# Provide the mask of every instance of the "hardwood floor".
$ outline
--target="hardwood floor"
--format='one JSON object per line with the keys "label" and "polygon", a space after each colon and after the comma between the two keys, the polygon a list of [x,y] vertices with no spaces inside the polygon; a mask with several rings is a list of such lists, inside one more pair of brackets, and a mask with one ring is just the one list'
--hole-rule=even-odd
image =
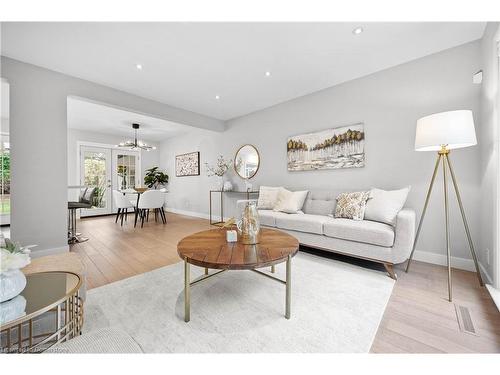
{"label": "hardwood floor", "polygon": [[80,254],[87,270],[87,280],[89,289],[100,286],[138,274],[150,271],[180,261],[176,247],[179,240],[192,233],[210,228],[207,220],[167,213],[167,224],[155,223],[153,214],[149,222],[145,222],[142,229],[139,224],[134,228],[133,214],[129,214],[128,220],[121,227],[119,222],[115,223],[115,216],[105,216],[78,220],[77,229],[83,236],[88,237],[89,241],[70,246],[72,251]]}
{"label": "hardwood floor", "polygon": [[[376,353],[398,353],[402,352],[417,353],[500,353],[500,313],[494,303],[485,287],[480,287],[475,274],[471,272],[453,269],[453,304],[447,300],[447,275],[445,267],[415,261],[407,275],[402,269],[398,269],[398,278],[371,350]],[[465,306],[469,309],[476,335],[461,331],[456,312],[455,305]]]}
{"label": "hardwood floor", "polygon": [[[500,352],[500,314],[485,288],[480,288],[474,273],[460,270],[453,271],[454,303],[447,302],[447,281],[445,267],[418,262],[414,262],[409,274],[405,274],[402,269],[397,269],[399,278],[395,286],[371,349],[375,353],[465,353],[478,352],[483,353]],[[128,222],[121,227],[111,216],[83,219],[78,222],[78,231],[91,239],[87,242],[70,246],[71,250],[80,254],[87,269],[88,288],[93,288],[180,261],[176,248],[177,242],[186,235],[209,228],[207,220],[167,213],[167,225],[162,225],[151,220],[142,227],[133,228],[133,216],[129,215]],[[469,309],[477,335],[461,332],[454,304],[465,306]],[[383,271],[383,267],[346,257],[337,256],[343,261],[347,261]]]}

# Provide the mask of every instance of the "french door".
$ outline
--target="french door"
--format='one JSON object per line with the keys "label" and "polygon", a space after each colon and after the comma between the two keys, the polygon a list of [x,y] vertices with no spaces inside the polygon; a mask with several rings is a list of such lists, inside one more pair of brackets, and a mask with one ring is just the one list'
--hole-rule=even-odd
{"label": "french door", "polygon": [[141,182],[140,169],[140,154],[138,151],[114,149],[112,150],[113,188],[119,190],[132,189],[137,186],[140,186]]}
{"label": "french door", "polygon": [[83,186],[96,188],[96,193],[91,209],[81,209],[81,216],[89,216],[110,214],[117,211],[113,205],[112,191],[128,189],[140,186],[141,181],[140,158],[140,152],[137,151],[117,149],[109,147],[89,146],[80,145],[80,184]]}
{"label": "french door", "polygon": [[81,209],[81,216],[87,216],[108,214],[112,213],[112,204],[111,161],[111,149],[98,147],[86,146],[80,146],[80,185],[97,189],[92,204],[92,209]]}

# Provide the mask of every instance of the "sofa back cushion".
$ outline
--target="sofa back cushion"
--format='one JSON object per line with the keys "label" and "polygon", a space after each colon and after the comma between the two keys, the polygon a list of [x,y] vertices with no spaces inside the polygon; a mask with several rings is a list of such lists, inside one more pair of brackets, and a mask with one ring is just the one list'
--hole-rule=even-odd
{"label": "sofa back cushion", "polygon": [[336,203],[336,199],[341,190],[311,190],[308,195],[305,202],[302,210],[305,214],[318,215],[323,215],[325,216],[334,214]]}

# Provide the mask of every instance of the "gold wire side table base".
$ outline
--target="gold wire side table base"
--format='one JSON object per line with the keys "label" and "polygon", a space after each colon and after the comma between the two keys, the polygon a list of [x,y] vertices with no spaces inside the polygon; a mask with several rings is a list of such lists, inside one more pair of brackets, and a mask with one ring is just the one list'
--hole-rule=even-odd
{"label": "gold wire side table base", "polygon": [[[81,334],[81,330],[83,325],[83,300],[77,295],[73,295],[56,307],[48,311],[41,316],[35,317],[19,324],[1,331],[2,342],[1,353],[41,353],[57,343],[61,343]],[[47,315],[53,315],[53,328],[47,332],[39,333],[34,328],[41,319],[47,319]]]}
{"label": "gold wire side table base", "polygon": [[[50,276],[59,274],[69,274],[75,277],[74,282],[67,292],[61,292],[62,296],[56,299],[44,306],[38,307],[26,312],[26,314],[10,322],[0,325],[0,353],[41,353],[56,344],[64,342],[76,336],[81,334],[84,318],[84,303],[79,293],[79,289],[81,285],[81,276],[72,273],[46,272],[27,276],[45,275]],[[41,284],[36,287],[39,288],[46,284]],[[26,299],[31,299],[27,295]]]}

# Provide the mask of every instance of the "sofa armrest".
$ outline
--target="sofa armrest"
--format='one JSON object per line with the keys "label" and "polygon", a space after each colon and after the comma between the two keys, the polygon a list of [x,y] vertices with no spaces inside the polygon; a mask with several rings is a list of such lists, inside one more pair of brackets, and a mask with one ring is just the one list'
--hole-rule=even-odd
{"label": "sofa armrest", "polygon": [[413,245],[415,237],[416,214],[412,209],[404,208],[398,214],[396,219],[395,234],[395,239],[393,247],[392,261],[395,264],[401,263],[405,261],[409,258]]}

